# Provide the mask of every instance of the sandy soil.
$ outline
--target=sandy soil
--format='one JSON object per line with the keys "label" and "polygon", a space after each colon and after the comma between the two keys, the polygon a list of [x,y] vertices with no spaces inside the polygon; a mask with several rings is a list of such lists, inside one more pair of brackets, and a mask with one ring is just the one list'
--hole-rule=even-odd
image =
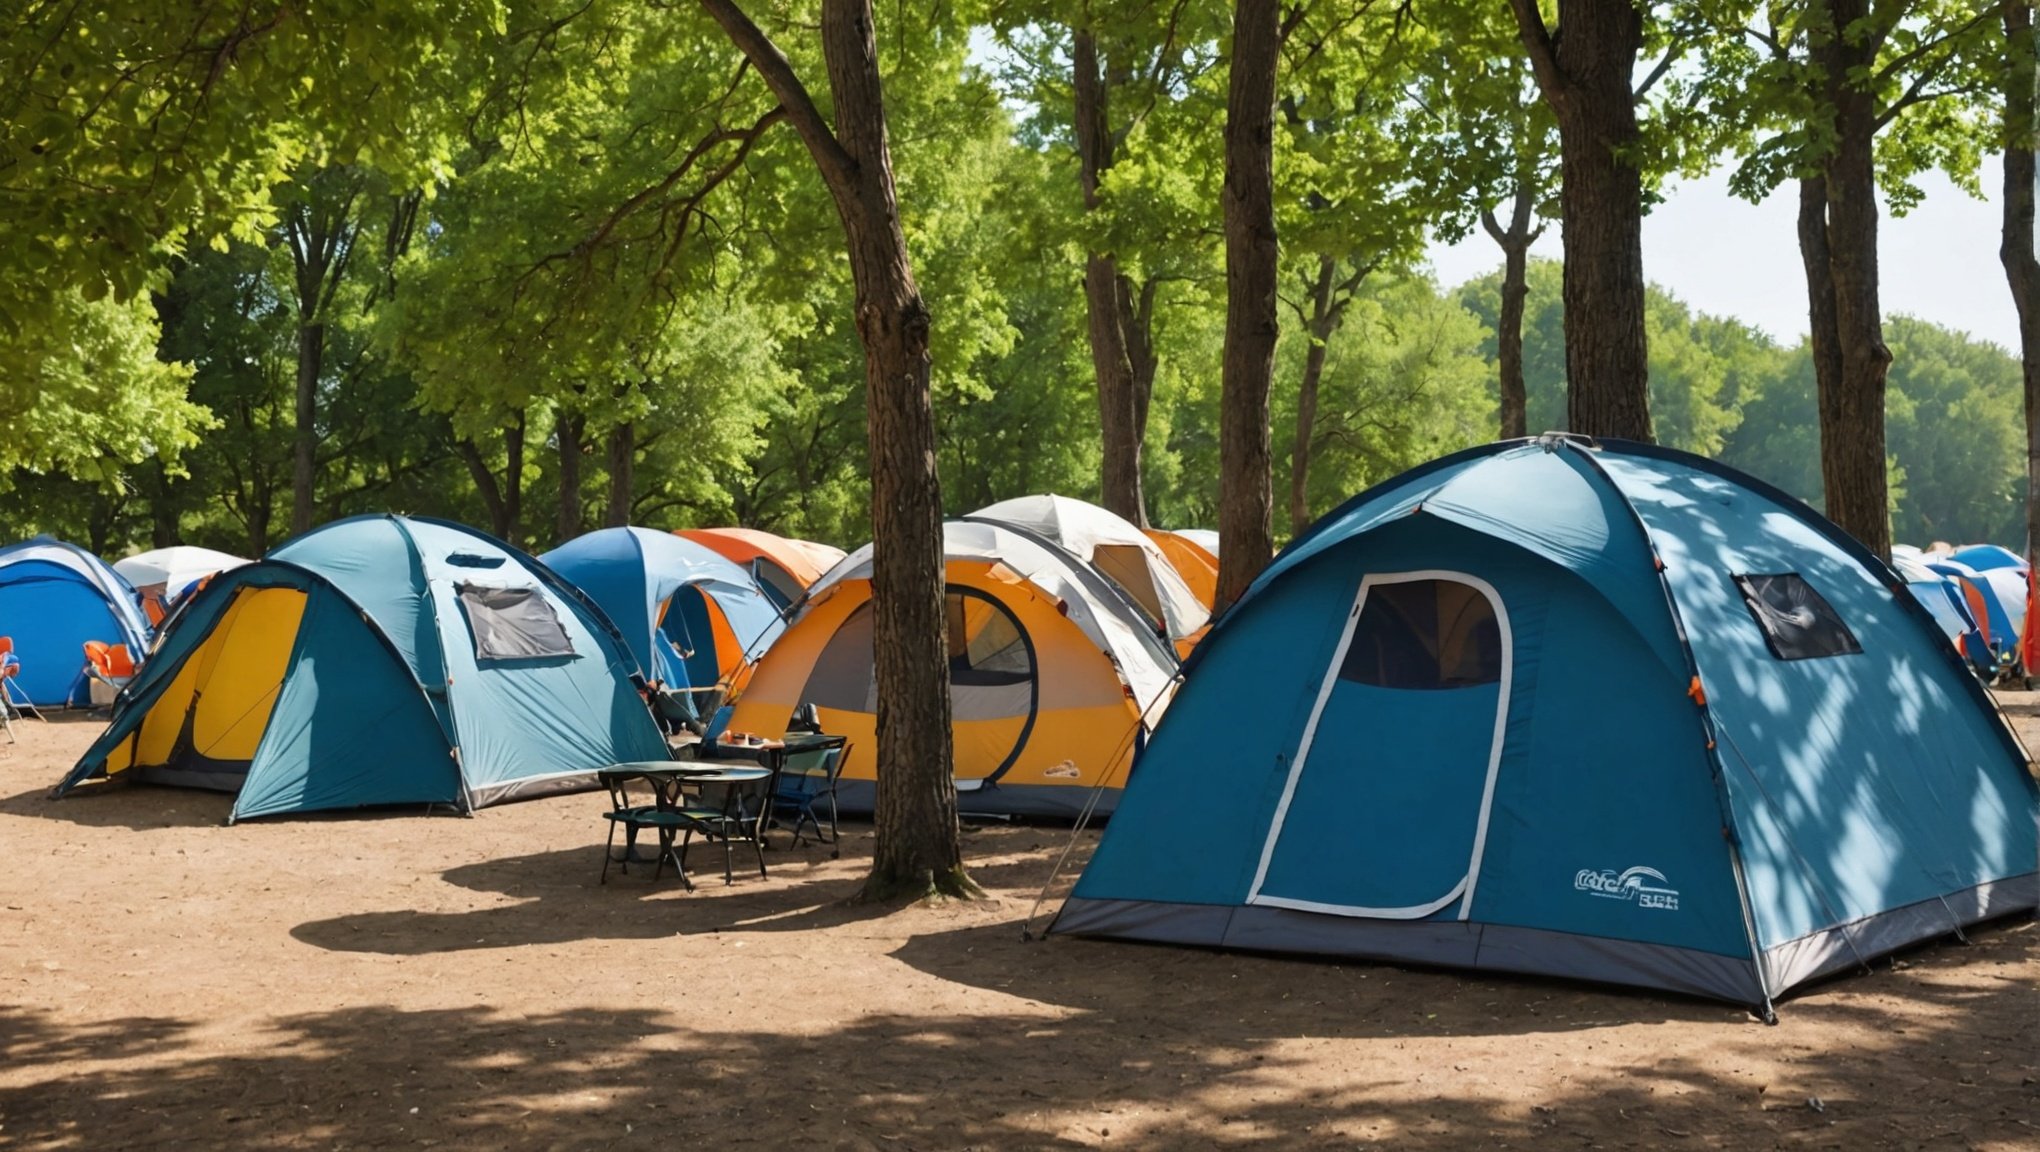
{"label": "sandy soil", "polygon": [[[583,794],[491,809],[474,818],[392,814],[223,825],[225,797],[145,787],[53,803],[43,795],[96,731],[90,722],[22,725],[22,741],[0,755],[0,1149],[661,1148],[712,1146],[914,1149],[1107,1147],[2040,1148],[2040,928],[2027,921],[1918,950],[1790,999],[1776,1028],[1726,1006],[1559,983],[1070,940],[1022,941],[1021,922],[1068,833],[1010,826],[970,833],[970,861],[994,897],[980,904],[874,912],[841,903],[857,886],[869,828],[854,830],[841,862],[813,849],[775,852],[771,879],[706,877],[697,894],[638,872],[597,887],[602,800]],[[2040,695],[2009,700],[2040,737]]]}

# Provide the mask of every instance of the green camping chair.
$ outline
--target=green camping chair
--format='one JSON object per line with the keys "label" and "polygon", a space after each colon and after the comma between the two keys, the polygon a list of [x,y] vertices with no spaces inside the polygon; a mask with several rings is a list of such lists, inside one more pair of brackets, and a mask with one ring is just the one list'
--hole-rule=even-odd
{"label": "green camping chair", "polygon": [[[793,819],[793,848],[802,847],[804,828],[813,827],[815,842],[831,846],[831,858],[840,858],[837,797],[837,783],[850,746],[843,737],[825,737],[804,743],[797,751],[790,748],[771,801],[775,817],[790,815]],[[825,835],[816,808],[825,800],[830,817]]]}
{"label": "green camping chair", "polygon": [[[647,775],[624,773],[603,773],[602,779],[609,793],[612,809],[603,816],[610,823],[599,884],[605,884],[608,867],[613,861],[624,874],[635,851],[638,834],[647,829],[654,831],[659,843],[652,879],[656,884],[666,860],[673,861],[686,888],[691,891],[693,886],[684,869],[684,849],[676,853],[674,841],[683,831],[690,834],[700,826],[688,812],[667,803],[657,782]],[[625,831],[626,845],[621,858],[614,853],[614,838],[619,827]]]}

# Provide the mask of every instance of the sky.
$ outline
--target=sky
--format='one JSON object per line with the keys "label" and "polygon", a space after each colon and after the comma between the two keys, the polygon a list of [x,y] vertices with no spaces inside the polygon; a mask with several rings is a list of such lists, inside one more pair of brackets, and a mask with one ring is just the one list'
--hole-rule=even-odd
{"label": "sky", "polygon": [[[1697,310],[1742,320],[1789,344],[1803,337],[1808,327],[1805,283],[1796,240],[1796,191],[1788,187],[1757,206],[1730,195],[1725,171],[1670,188],[1666,199],[1643,222],[1645,275]],[[1999,258],[2001,175],[1996,159],[1986,160],[1982,181],[1991,200],[1978,200],[1936,173],[1920,181],[1927,198],[1903,218],[1882,214],[1879,232],[1881,302],[1885,315],[1909,314],[2015,350],[2018,338],[2015,310]],[[1458,245],[1433,247],[1430,255],[1439,283],[1451,287],[1500,268],[1500,250],[1479,229]],[[1561,256],[1560,229],[1552,224],[1532,252],[1555,259]]]}

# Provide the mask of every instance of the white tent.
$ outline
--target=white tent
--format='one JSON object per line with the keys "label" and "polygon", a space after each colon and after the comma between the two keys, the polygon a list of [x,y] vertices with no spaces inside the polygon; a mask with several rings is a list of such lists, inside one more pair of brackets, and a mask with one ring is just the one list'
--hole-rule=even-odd
{"label": "white tent", "polygon": [[1088,503],[1056,495],[1035,495],[999,502],[972,513],[970,519],[997,521],[1048,539],[1094,567],[1121,589],[1171,640],[1179,645],[1192,639],[1209,620],[1209,612],[1182,579],[1160,548],[1133,524],[1107,510]]}
{"label": "white tent", "polygon": [[166,608],[174,603],[196,583],[220,572],[249,563],[246,559],[216,550],[191,546],[173,546],[138,553],[115,562],[112,567],[134,587],[144,600],[155,599]]}

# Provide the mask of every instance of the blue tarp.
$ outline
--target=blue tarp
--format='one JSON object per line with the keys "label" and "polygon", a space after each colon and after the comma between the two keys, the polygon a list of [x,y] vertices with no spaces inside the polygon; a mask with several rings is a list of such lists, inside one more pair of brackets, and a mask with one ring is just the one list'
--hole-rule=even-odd
{"label": "blue tarp", "polygon": [[[1550,438],[1474,449],[1389,481],[1323,519],[1280,556],[1202,643],[1055,930],[1207,945],[1329,953],[1567,976],[1660,988],[1762,1005],[1791,986],[1913,941],[2037,903],[2036,791],[2022,747],[1935,624],[1892,571],[1799,502],[1711,462],[1656,447]],[[1397,598],[1433,590],[1458,624],[1413,624]],[[1391,683],[1394,659],[1461,669],[1464,679]],[[1807,629],[1825,628],[1819,602],[1847,633],[1819,638],[1843,654],[1797,657]],[[1791,585],[1801,598],[1781,608],[1751,589]],[[1215,740],[1212,716],[1236,717]]]}

